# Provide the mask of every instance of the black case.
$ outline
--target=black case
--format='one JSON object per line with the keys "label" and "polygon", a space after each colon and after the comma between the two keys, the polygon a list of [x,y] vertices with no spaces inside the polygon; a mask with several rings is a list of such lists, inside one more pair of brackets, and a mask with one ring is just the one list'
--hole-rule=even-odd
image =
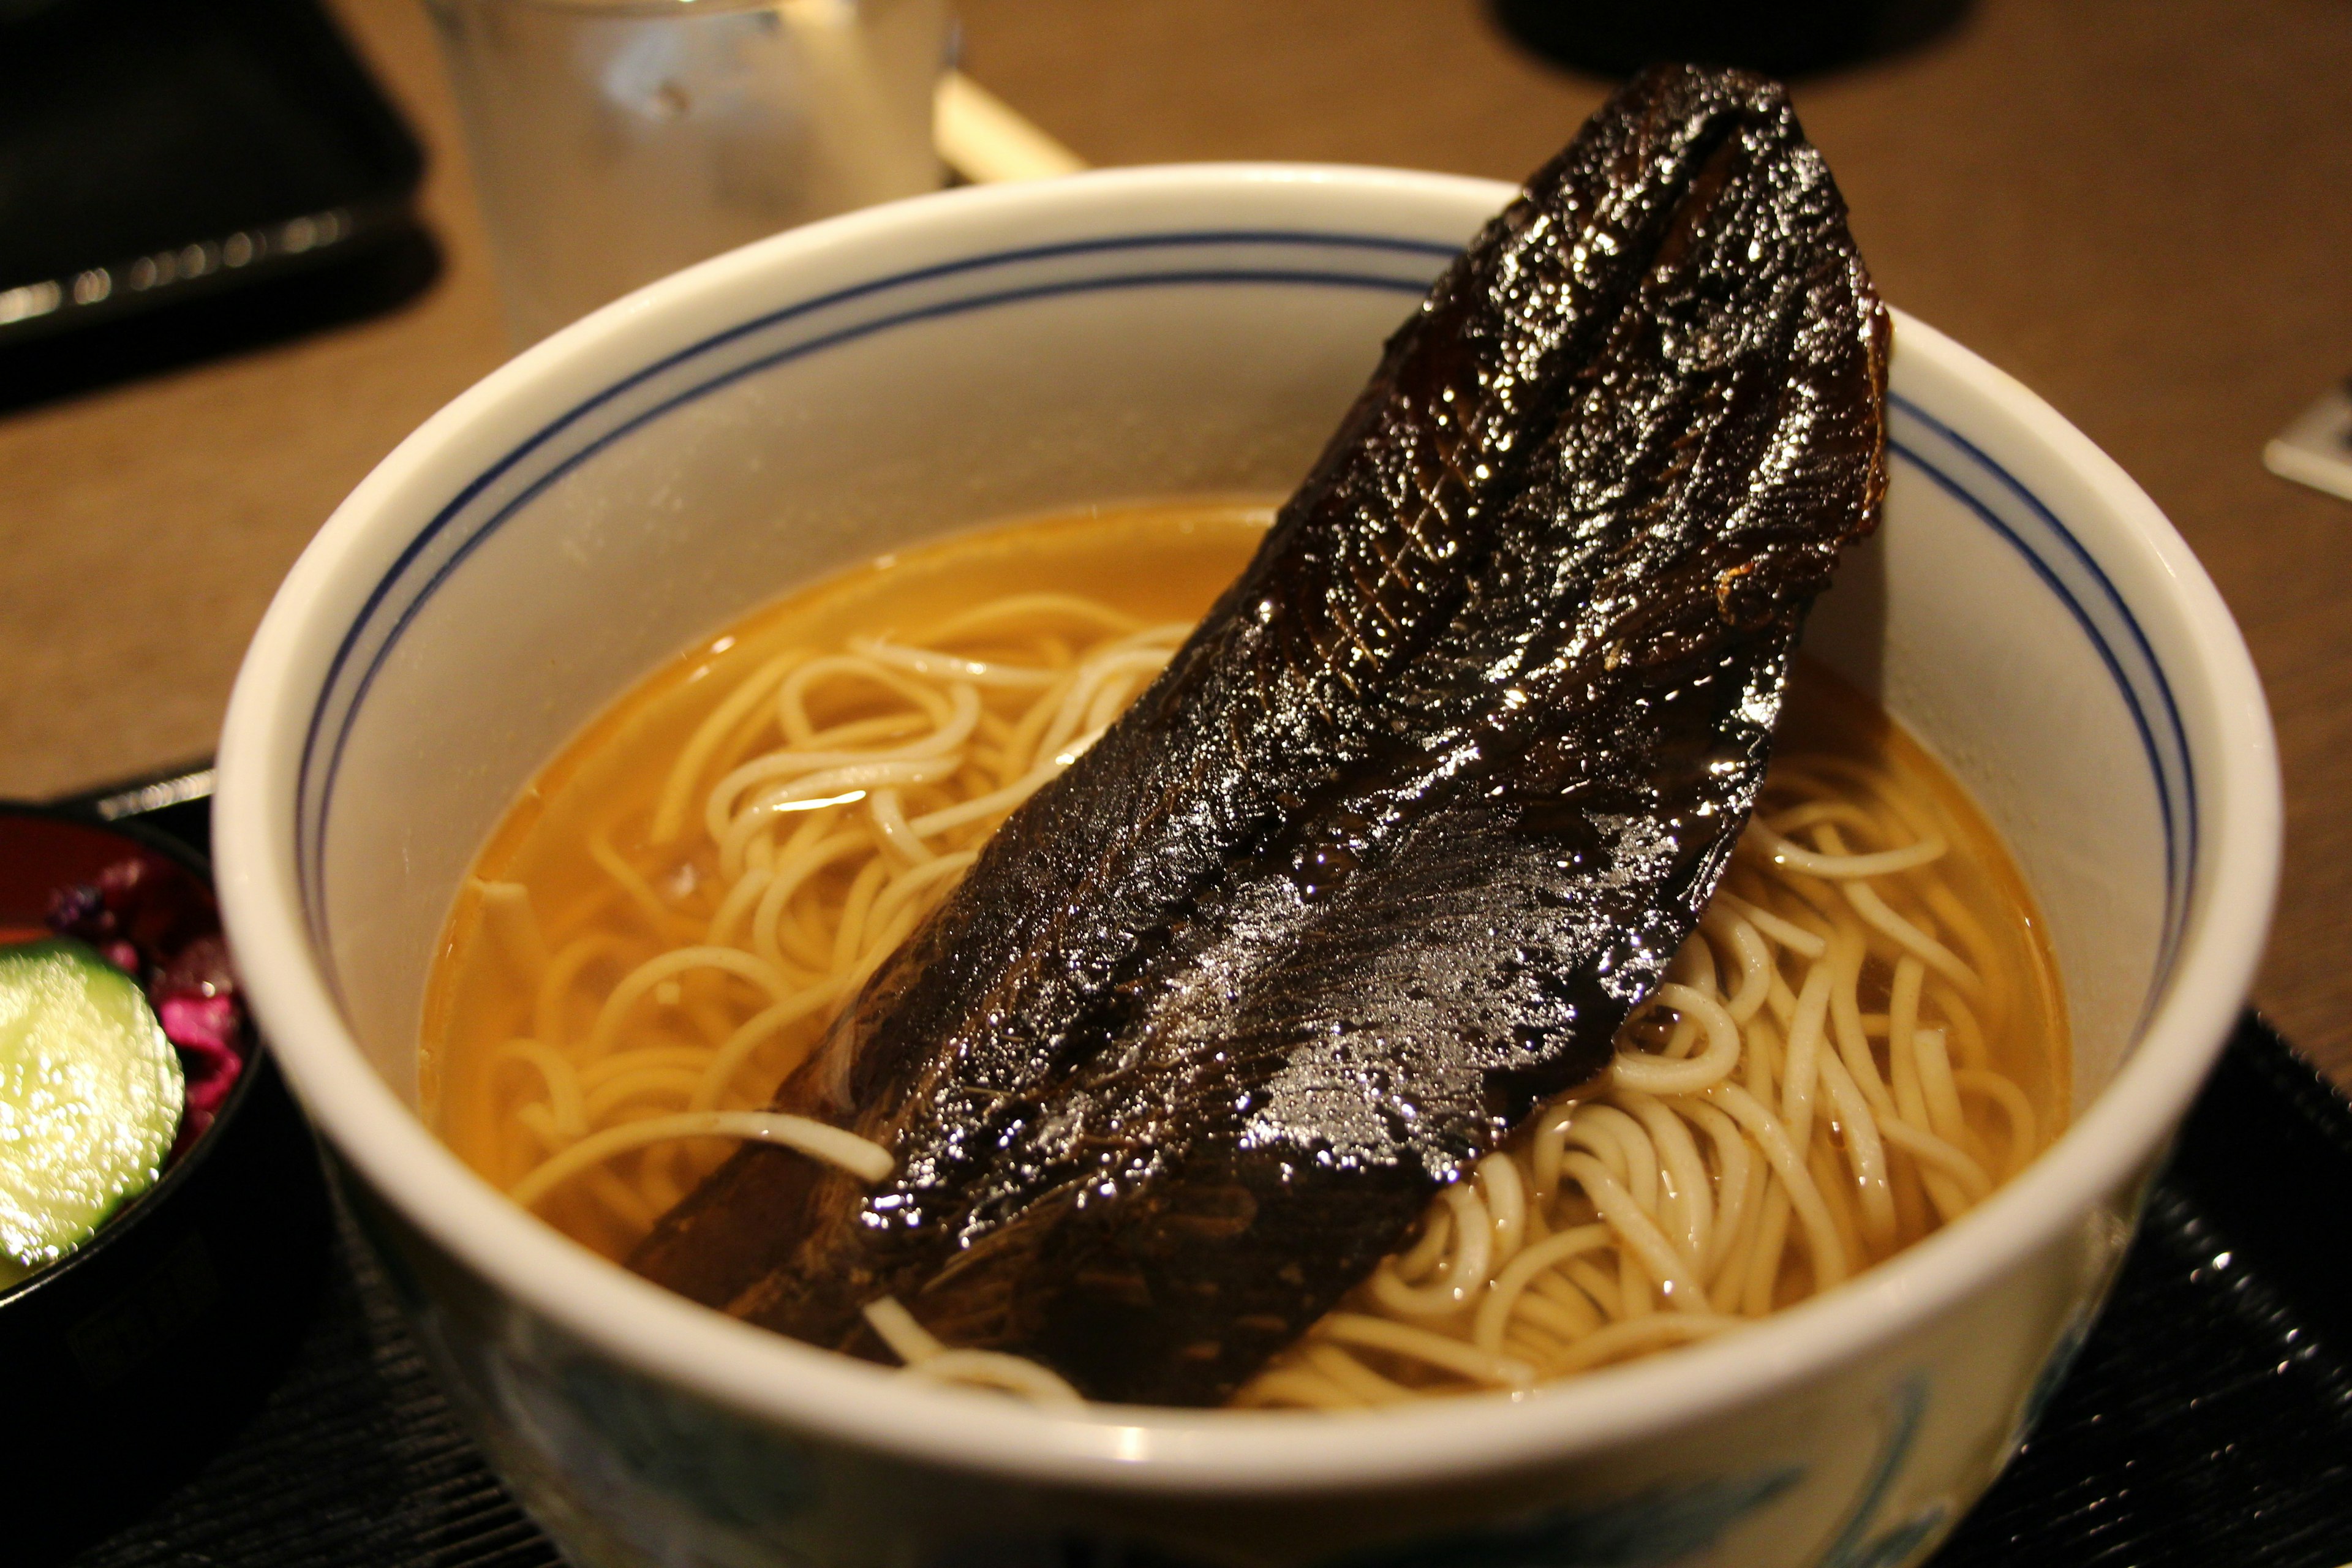
{"label": "black case", "polygon": [[[62,355],[34,351],[71,333],[82,345],[75,357],[128,361],[121,331],[104,342],[84,334],[136,323],[142,336],[184,336],[203,325],[208,350],[320,318],[322,298],[377,305],[394,296],[367,268],[402,254],[409,293],[433,271],[411,205],[424,166],[419,147],[315,0],[0,0],[0,405],[40,390]],[[245,304],[228,331],[218,305]]]}

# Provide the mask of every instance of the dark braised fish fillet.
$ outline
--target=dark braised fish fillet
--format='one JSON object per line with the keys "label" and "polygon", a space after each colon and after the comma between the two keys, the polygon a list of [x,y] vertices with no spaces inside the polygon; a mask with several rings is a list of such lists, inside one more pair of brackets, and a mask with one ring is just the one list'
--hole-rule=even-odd
{"label": "dark braised fish fillet", "polygon": [[860,1309],[892,1294],[946,1342],[1034,1357],[1094,1398],[1179,1405],[1220,1403],[1397,1247],[1433,1195],[1548,1100],[1592,1079],[1713,891],[1759,786],[1801,620],[1845,543],[1873,527],[1881,493],[1887,321],[1846,229],[1844,205],[1776,86],[1739,73],[1666,68],[1633,83],[1476,238],[1412,319],[1251,565],[1125,719],[1001,828],[955,894],[880,972],[776,1104],[845,1124],[893,1151],[897,1170],[873,1189],[787,1152],[748,1146],[662,1221],[632,1267],[702,1301],[817,1344],[879,1355]]}

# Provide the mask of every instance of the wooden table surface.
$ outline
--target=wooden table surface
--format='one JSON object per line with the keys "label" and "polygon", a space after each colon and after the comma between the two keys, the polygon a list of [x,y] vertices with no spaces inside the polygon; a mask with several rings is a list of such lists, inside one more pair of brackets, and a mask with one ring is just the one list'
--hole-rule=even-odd
{"label": "wooden table surface", "polygon": [[[1797,104],[1848,195],[1856,232],[1886,297],[1948,331],[2038,390],[2136,476],[2189,539],[2239,619],[2269,691],[2285,761],[2288,843],[2280,918],[2255,998],[2302,1047],[2352,1086],[2352,507],[2271,478],[2258,462],[2263,441],[2352,363],[2352,7],[2337,0],[1980,0],[1954,31],[1903,57],[1799,84]],[[39,795],[208,752],[243,647],[282,574],[334,504],[401,437],[506,355],[451,104],[419,0],[338,0],[341,16],[432,153],[423,210],[446,257],[434,287],[391,315],[0,417],[0,795]],[[1519,178],[1570,135],[1607,84],[1548,65],[1512,45],[1476,0],[960,0],[969,72],[1094,163],[1269,158],[1362,162]]]}

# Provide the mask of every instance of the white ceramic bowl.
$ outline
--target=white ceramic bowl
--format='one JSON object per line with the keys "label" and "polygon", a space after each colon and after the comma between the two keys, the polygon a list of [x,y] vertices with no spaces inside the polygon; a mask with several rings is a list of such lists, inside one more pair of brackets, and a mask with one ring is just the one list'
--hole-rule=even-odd
{"label": "white ceramic bowl", "polygon": [[1818,609],[1810,645],[1874,689],[1960,774],[2009,838],[2045,910],[2074,1017],[2076,1123],[2030,1171],[1958,1224],[1847,1286],[1742,1334],[1548,1388],[1519,1403],[1460,1399],[1358,1418],[1105,1408],[1072,1417],[907,1381],[709,1313],[608,1265],[514,1208],[438,1144],[414,1115],[418,1001],[434,943],[467,863],[524,780],[597,710],[662,658],[798,582],[945,529],[1097,500],[1286,489],[1426,282],[1510,188],[1455,178],[1359,169],[1213,166],[1140,170],[927,197],[783,235],[648,287],[532,349],[428,421],[352,493],[291,573],[250,649],[226,722],[216,813],[222,895],[257,1010],[454,1394],[527,1504],[580,1562],[1016,1564],[1082,1544],[1199,1563],[1899,1563],[1923,1552],[1994,1476],[2111,1279],[2147,1177],[2225,1036],[2262,949],[2279,852],[2276,765],[2257,681],[2225,609],[2179,537],[2118,468],[2026,390],[1916,321],[1898,321],[1886,527]]}

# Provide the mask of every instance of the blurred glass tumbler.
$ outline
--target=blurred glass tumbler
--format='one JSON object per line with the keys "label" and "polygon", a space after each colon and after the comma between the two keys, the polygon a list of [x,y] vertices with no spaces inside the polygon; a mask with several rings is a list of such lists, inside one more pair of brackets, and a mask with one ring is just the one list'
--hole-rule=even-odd
{"label": "blurred glass tumbler", "polygon": [[932,143],[932,103],[949,38],[946,0],[429,0],[460,104],[474,176],[494,250],[508,326],[525,345],[639,285],[707,257],[803,222],[938,187],[942,171]]}

